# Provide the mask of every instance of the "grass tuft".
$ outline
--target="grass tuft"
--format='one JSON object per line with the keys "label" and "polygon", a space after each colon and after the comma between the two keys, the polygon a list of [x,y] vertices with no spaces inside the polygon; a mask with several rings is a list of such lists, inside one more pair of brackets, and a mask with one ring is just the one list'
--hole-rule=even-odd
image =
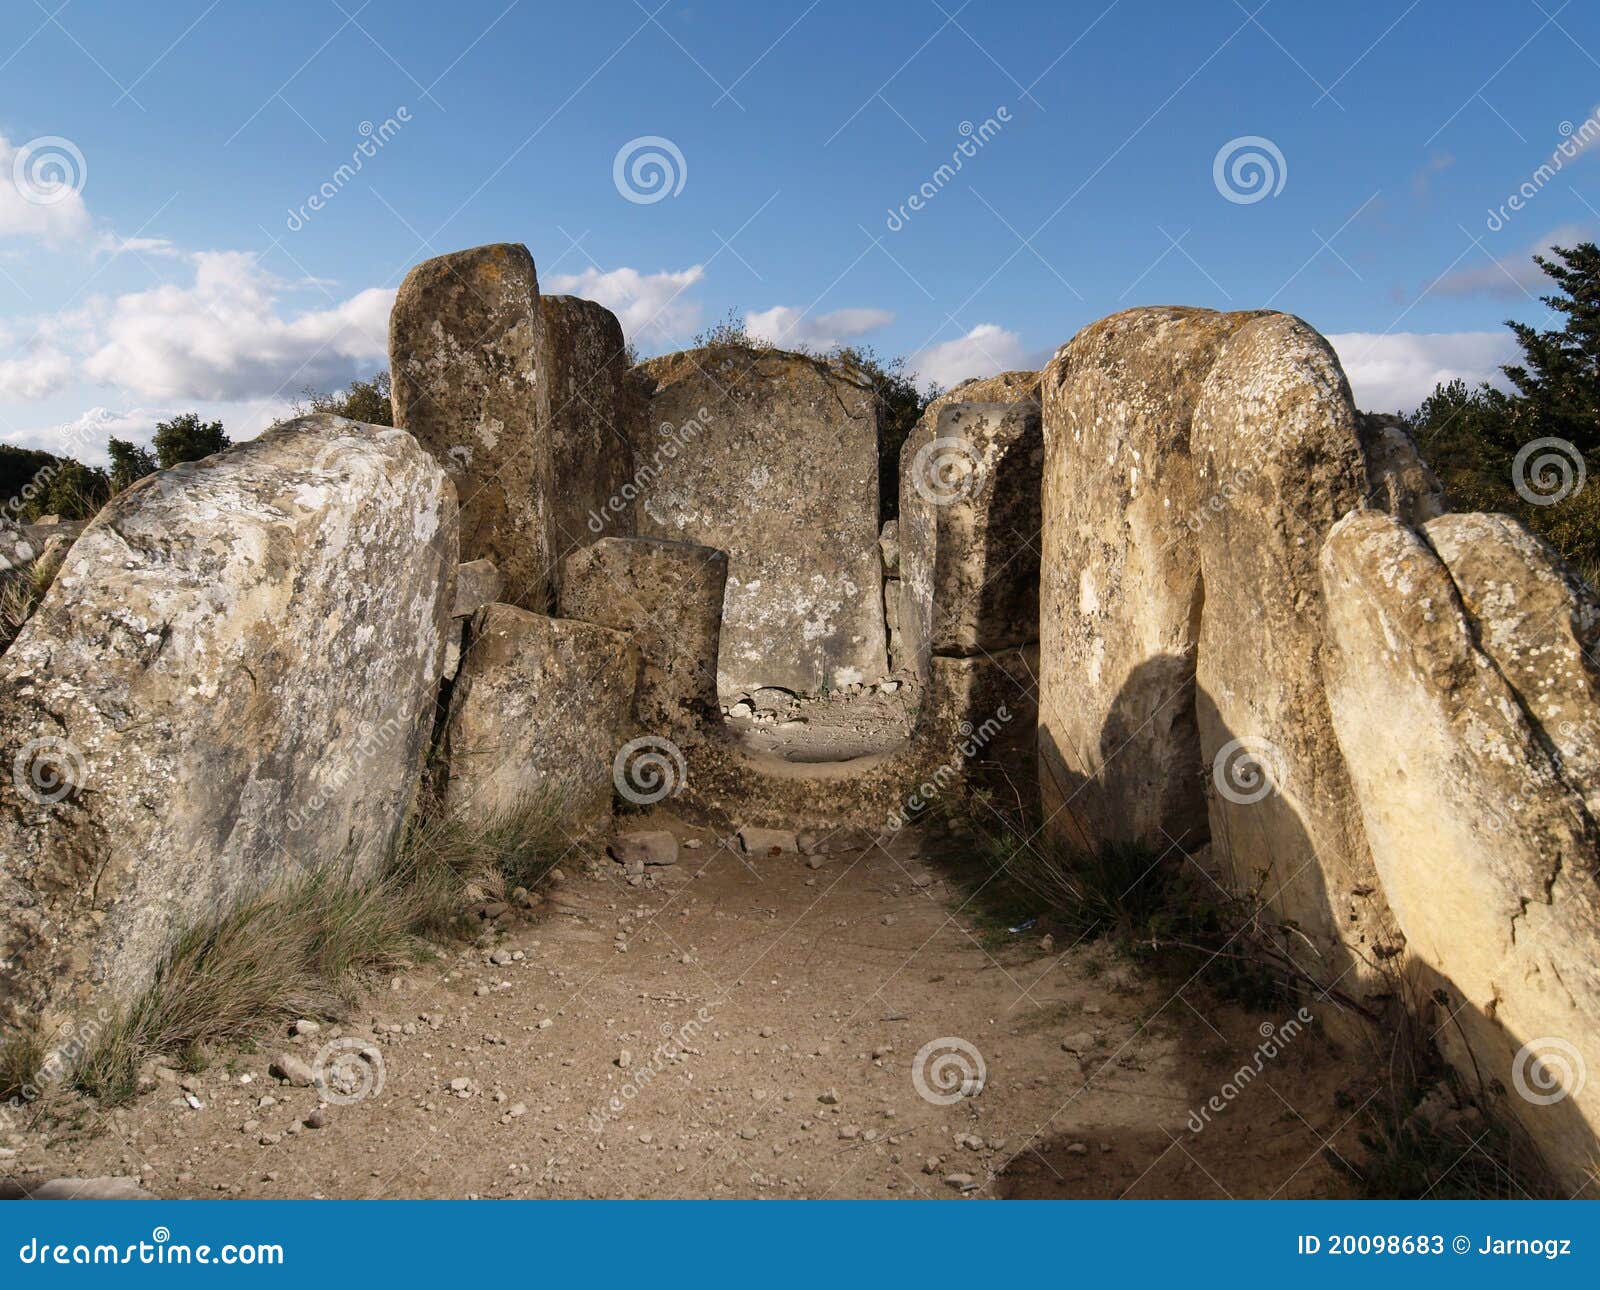
{"label": "grass tuft", "polygon": [[477,827],[438,813],[421,812],[407,830],[385,874],[362,881],[346,866],[335,865],[278,885],[241,904],[215,922],[188,931],[170,950],[149,987],[108,1026],[74,1071],[75,1086],[106,1103],[125,1100],[136,1091],[140,1066],[154,1055],[174,1058],[186,1069],[203,1069],[215,1045],[243,1043],[299,1017],[338,1018],[347,1014],[370,977],[392,972],[426,955],[429,941],[465,938],[471,906],[512,889],[537,885],[569,847],[558,799],[538,795],[487,824]]}

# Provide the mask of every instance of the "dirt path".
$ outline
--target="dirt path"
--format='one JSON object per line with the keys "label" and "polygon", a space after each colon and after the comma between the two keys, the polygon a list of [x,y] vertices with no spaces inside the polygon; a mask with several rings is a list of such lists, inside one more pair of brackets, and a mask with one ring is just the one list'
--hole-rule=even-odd
{"label": "dirt path", "polygon": [[[888,846],[824,857],[816,869],[794,853],[751,860],[710,832],[678,829],[703,844],[633,888],[609,862],[602,874],[570,874],[536,921],[516,925],[502,942],[420,967],[368,1001],[357,1023],[221,1059],[181,1089],[168,1072],[160,1089],[110,1117],[84,1110],[69,1123],[23,1135],[9,1171],[58,1175],[138,1174],[157,1195],[384,1197],[702,1196],[917,1197],[1315,1196],[1343,1194],[1340,1178],[1320,1153],[1347,1115],[1334,1109],[1335,1063],[1315,1031],[1300,1036],[1197,1134],[1185,1125],[1285,1018],[1219,1007],[1200,990],[1143,978],[1098,945],[1046,952],[1025,934],[997,947],[973,929],[958,892],[918,858],[920,839],[908,830]],[[360,1099],[319,1107],[316,1091],[271,1079],[268,1062],[281,1050],[311,1061],[326,1045],[355,1051],[346,1068],[383,1081]],[[925,1044],[955,1037],[983,1061],[982,1091],[942,1101],[938,1060],[914,1080],[914,1060]],[[978,1074],[975,1058],[948,1046],[956,1090]]]}

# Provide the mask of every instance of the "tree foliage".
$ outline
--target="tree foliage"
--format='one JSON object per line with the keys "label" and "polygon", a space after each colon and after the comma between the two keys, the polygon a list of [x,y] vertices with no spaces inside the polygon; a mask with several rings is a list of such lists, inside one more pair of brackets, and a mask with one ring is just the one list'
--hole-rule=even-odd
{"label": "tree foliage", "polygon": [[[1534,257],[1558,289],[1542,301],[1565,322],[1559,329],[1543,330],[1517,322],[1507,322],[1522,353],[1519,361],[1502,367],[1511,389],[1504,392],[1485,383],[1472,389],[1459,379],[1439,385],[1407,420],[1422,452],[1436,470],[1454,508],[1516,514],[1594,582],[1600,571],[1600,480],[1589,478],[1583,487],[1576,486],[1579,466],[1590,478],[1600,463],[1600,251],[1592,241],[1572,248],[1552,248],[1553,259]],[[1518,455],[1537,439],[1563,440],[1567,447],[1554,449],[1571,465],[1573,487],[1552,504],[1549,492],[1526,486],[1530,471],[1538,469],[1529,460],[1518,466]]]}
{"label": "tree foliage", "polygon": [[221,421],[203,422],[192,411],[157,424],[153,444],[161,469],[166,469],[181,463],[199,460],[212,455],[230,446],[231,441],[225,432]]}
{"label": "tree foliage", "polygon": [[392,426],[394,422],[389,371],[383,369],[368,380],[353,380],[344,391],[322,392],[307,386],[292,408],[296,416],[311,414],[331,414],[378,426]]}

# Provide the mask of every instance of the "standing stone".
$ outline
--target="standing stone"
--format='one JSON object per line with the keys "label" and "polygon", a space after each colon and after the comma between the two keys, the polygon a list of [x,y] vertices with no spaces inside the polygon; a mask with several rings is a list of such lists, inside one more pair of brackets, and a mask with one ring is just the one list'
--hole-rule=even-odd
{"label": "standing stone", "polygon": [[432,721],[456,566],[456,501],[445,474],[408,433],[319,414],[290,422],[216,455],[154,474],[113,498],[72,547],[48,595],[0,663],[0,1018],[7,1030],[34,1021],[50,1036],[67,1017],[124,1002],[140,990],[176,935],[215,918],[275,881],[331,865],[352,865],[359,876],[377,871],[412,799]]}
{"label": "standing stone", "polygon": [[525,246],[501,243],[440,256],[414,267],[401,285],[391,314],[389,342],[393,406],[397,424],[412,432],[446,470],[457,487],[461,508],[461,553],[465,560],[490,559],[505,576],[509,601],[539,611],[547,608],[552,494],[549,386],[544,365],[545,329],[534,263]]}
{"label": "standing stone", "polygon": [[1189,449],[1191,423],[1200,390],[1225,340],[1257,315],[1172,307],[1125,310],[1086,327],[1048,365],[1043,380],[1044,452],[1040,731],[1041,784],[1051,836],[1063,841],[1078,828],[1075,811],[1098,842],[1196,846],[1206,839],[1207,821],[1193,685],[1202,598],[1197,535],[1245,481],[1229,477],[1202,491],[1197,483]]}
{"label": "standing stone", "polygon": [[597,623],[624,633],[640,651],[642,663],[634,707],[635,720],[648,732],[684,736],[720,721],[715,672],[728,563],[727,553],[703,546],[651,539],[607,537],[566,557],[561,577],[560,606],[564,617]]}
{"label": "standing stone", "polygon": [[1411,525],[1418,525],[1445,513],[1448,509],[1443,489],[1433,471],[1421,457],[1411,433],[1399,418],[1388,414],[1361,413],[1358,417],[1358,433],[1366,465],[1368,505],[1395,515]]}
{"label": "standing stone", "polygon": [[625,537],[633,534],[633,507],[624,501],[624,488],[633,479],[633,420],[643,413],[628,377],[629,364],[621,326],[613,313],[598,303],[578,297],[559,295],[542,297],[549,393],[552,488],[550,514],[552,561],[558,574],[562,558],[602,536]]}
{"label": "standing stone", "polygon": [[641,365],[651,398],[647,423],[634,447],[641,490],[637,513],[639,535],[693,542],[727,551],[729,566],[718,666],[719,693],[730,694],[770,684],[801,693],[877,679],[887,671],[878,544],[877,400],[869,381],[853,372],[800,354],[719,345],[658,358]]}
{"label": "standing stone", "polygon": [[1323,690],[1321,657],[1327,638],[1317,560],[1324,538],[1340,516],[1361,505],[1368,486],[1355,411],[1343,372],[1326,341],[1298,318],[1271,313],[1249,321],[1229,336],[1200,394],[1193,416],[1191,447],[1201,496],[1233,490],[1197,533],[1204,587],[1197,674],[1201,752],[1211,785],[1210,822],[1214,853],[1241,889],[1267,901],[1294,930],[1288,945],[1308,974],[1358,999],[1385,989],[1375,963],[1396,946]]}
{"label": "standing stone", "polygon": [[[989,546],[983,524],[998,499],[997,520],[1016,531],[1001,539],[1019,542],[1014,554],[1026,568],[1019,574],[1011,568],[1004,576],[1036,587],[1041,433],[1025,416],[1006,425],[1003,415],[966,413],[940,427],[946,410],[957,404],[1022,404],[1037,409],[1040,377],[1037,372],[1017,371],[965,382],[930,403],[902,446],[899,467],[899,517],[896,530],[901,587],[900,622],[908,663],[922,678],[928,676],[930,655],[949,649],[960,653],[973,647],[975,627],[970,581],[973,565],[984,566]],[[1036,621],[1037,592],[1022,592],[1024,602],[997,616]],[[1004,569],[1005,553],[1000,552],[995,572]],[[1037,639],[1037,625],[1024,639]],[[935,614],[945,615],[937,632]],[[978,487],[993,480],[995,488]]]}
{"label": "standing stone", "polygon": [[456,680],[446,734],[449,768],[446,804],[451,811],[472,822],[488,823],[530,802],[542,800],[578,828],[599,829],[609,824],[613,789],[612,765],[624,741],[639,667],[638,653],[623,634],[591,623],[549,617],[503,604],[490,604],[474,617],[469,645]]}
{"label": "standing stone", "polygon": [[1600,724],[1591,671],[1573,652],[1592,630],[1596,604],[1546,547],[1505,516],[1451,515],[1426,525],[1427,540],[1389,516],[1364,510],[1347,516],[1330,533],[1320,559],[1332,647],[1323,654],[1328,701],[1385,893],[1402,928],[1421,997],[1437,996],[1442,1014],[1433,1033],[1473,1088],[1504,1092],[1498,1108],[1519,1120],[1568,1188],[1593,1187],[1592,1166],[1600,1147],[1600,901],[1594,817],[1583,801],[1594,784],[1590,765],[1569,759],[1559,742],[1563,726],[1592,733]]}
{"label": "standing stone", "polygon": [[1447,567],[1468,614],[1477,626],[1479,646],[1518,694],[1549,745],[1565,781],[1583,797],[1590,816],[1600,821],[1600,609],[1593,590],[1520,521],[1504,514],[1450,514],[1429,521],[1422,532]]}

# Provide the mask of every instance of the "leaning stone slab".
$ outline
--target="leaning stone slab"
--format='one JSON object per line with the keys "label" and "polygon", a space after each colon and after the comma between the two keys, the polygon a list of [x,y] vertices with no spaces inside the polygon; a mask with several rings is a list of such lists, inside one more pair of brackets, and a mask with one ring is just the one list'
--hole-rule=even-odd
{"label": "leaning stone slab", "polygon": [[456,501],[446,475],[408,433],[321,415],[295,420],[209,458],[158,472],[115,497],[73,545],[46,599],[0,662],[0,1016],[6,1029],[38,1021],[49,1038],[64,1020],[125,1002],[143,986],[174,938],[282,878],[335,863],[376,872],[412,799],[431,726],[456,562]]}
{"label": "leaning stone slab", "polygon": [[715,671],[729,558],[724,552],[694,544],[651,539],[607,537],[573,553],[563,563],[559,603],[563,616],[604,625],[628,635],[640,652],[642,665],[634,706],[635,720],[648,732],[688,737],[704,723],[719,724]]}
{"label": "leaning stone slab", "polygon": [[[1014,554],[1025,568],[1019,573],[995,561],[1009,594],[991,596],[991,627],[1037,620],[1038,481],[1041,468],[1041,435],[1026,411],[1007,425],[1004,415],[966,413],[945,422],[946,410],[958,404],[1022,405],[1037,414],[1040,376],[1035,372],[1019,371],[968,381],[931,402],[903,445],[899,465],[899,518],[896,525],[897,567],[901,582],[900,627],[908,664],[921,676],[927,676],[932,653],[972,651],[982,610],[972,607],[972,568],[987,564],[981,523],[994,507],[995,517],[1018,543]],[[1021,639],[1037,639],[1037,621]]]}
{"label": "leaning stone slab", "polygon": [[1120,312],[1084,328],[1054,357],[1043,377],[1044,439],[1040,729],[1041,778],[1050,837],[1076,837],[1079,819],[1100,842],[1199,845],[1208,831],[1193,686],[1202,597],[1198,534],[1243,482],[1220,479],[1203,492],[1197,481],[1188,443],[1195,404],[1225,340],[1257,315],[1175,307],[1150,307]]}
{"label": "leaning stone slab", "polygon": [[1589,670],[1575,658],[1576,643],[1590,630],[1595,602],[1539,541],[1504,516],[1452,515],[1427,524],[1425,538],[1387,515],[1361,510],[1334,527],[1320,555],[1332,647],[1323,654],[1329,704],[1378,872],[1426,996],[1442,990],[1437,1038],[1470,1083],[1503,1092],[1499,1108],[1518,1119],[1569,1188],[1585,1186],[1600,1143],[1600,883],[1595,822],[1583,799],[1593,783],[1586,765],[1555,746],[1563,726],[1593,730],[1600,717]]}
{"label": "leaning stone slab", "polygon": [[624,744],[639,665],[638,653],[623,634],[592,623],[552,618],[500,603],[482,608],[472,622],[471,639],[455,684],[446,734],[449,771],[445,803],[468,821],[489,822],[540,796],[573,822],[574,831],[603,828],[610,820],[613,786],[613,760]]}
{"label": "leaning stone slab", "polygon": [[1284,945],[1311,977],[1359,999],[1387,991],[1379,964],[1397,948],[1324,692],[1321,659],[1327,639],[1317,558],[1329,529],[1367,495],[1367,471],[1348,383],[1329,344],[1305,323],[1289,315],[1268,313],[1230,333],[1202,388],[1192,417],[1191,450],[1201,495],[1231,487],[1231,497],[1201,526],[1197,538],[1205,589],[1197,660],[1198,714],[1204,772],[1211,787],[1210,830],[1214,853],[1242,891],[1257,893],[1292,930]]}
{"label": "leaning stone slab", "polygon": [[451,618],[469,618],[485,605],[496,602],[504,587],[504,578],[490,560],[481,559],[458,564]]}
{"label": "leaning stone slab", "polygon": [[457,487],[461,508],[461,554],[468,560],[491,559],[505,576],[509,601],[540,611],[547,608],[552,494],[549,385],[545,369],[545,329],[534,263],[525,246],[493,244],[430,259],[412,269],[400,287],[391,316],[389,344],[395,422],[414,434],[446,470]]}
{"label": "leaning stone slab", "polygon": [[552,501],[550,509],[551,555],[558,573],[562,558],[602,536],[625,537],[633,534],[633,507],[614,505],[634,476],[632,441],[643,409],[628,378],[628,360],[621,326],[612,312],[596,302],[572,296],[558,295],[542,297],[551,417],[550,434]]}
{"label": "leaning stone slab", "polygon": [[866,379],[811,357],[771,350],[714,346],[651,360],[637,369],[650,384],[649,414],[634,445],[641,490],[637,512],[639,535],[704,544],[728,552],[728,579],[718,663],[718,692],[726,695],[769,684],[804,693],[876,679],[887,672],[877,520],[878,476],[876,395]]}

